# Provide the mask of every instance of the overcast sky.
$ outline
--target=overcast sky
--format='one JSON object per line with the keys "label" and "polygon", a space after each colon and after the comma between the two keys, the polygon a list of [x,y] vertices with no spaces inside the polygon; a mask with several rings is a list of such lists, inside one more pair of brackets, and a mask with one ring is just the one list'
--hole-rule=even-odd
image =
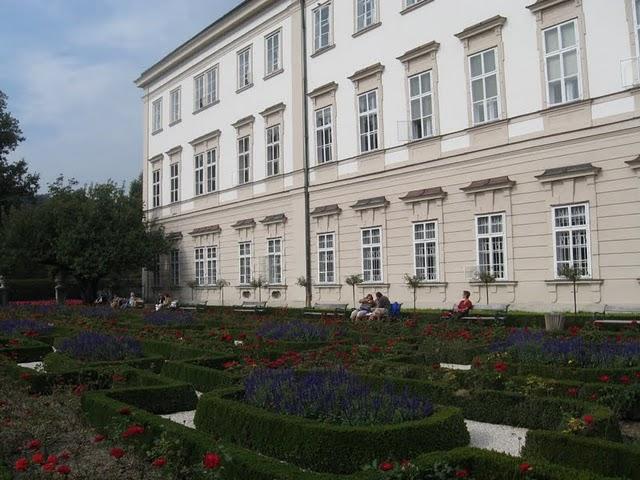
{"label": "overcast sky", "polygon": [[0,89],[9,96],[9,110],[18,118],[26,140],[12,155],[13,160],[25,158],[31,170],[41,174],[41,190],[60,174],[78,179],[82,184],[111,179],[120,182],[135,178],[142,169],[142,114],[141,93],[132,83],[142,71],[236,5],[242,0],[0,0]]}

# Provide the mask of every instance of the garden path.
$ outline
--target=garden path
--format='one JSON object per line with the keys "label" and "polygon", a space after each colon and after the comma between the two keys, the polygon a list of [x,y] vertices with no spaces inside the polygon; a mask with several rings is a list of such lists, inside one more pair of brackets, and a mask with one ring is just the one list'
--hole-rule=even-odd
{"label": "garden path", "polygon": [[465,420],[465,422],[471,438],[470,446],[487,450],[492,450],[508,454],[514,456],[520,456],[521,450],[525,443],[527,429],[523,428]]}

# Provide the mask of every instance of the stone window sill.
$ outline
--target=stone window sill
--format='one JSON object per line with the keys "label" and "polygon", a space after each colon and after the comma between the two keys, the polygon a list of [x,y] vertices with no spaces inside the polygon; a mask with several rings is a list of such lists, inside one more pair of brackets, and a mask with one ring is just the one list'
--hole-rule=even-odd
{"label": "stone window sill", "polygon": [[364,34],[381,26],[383,22],[379,21],[375,23],[374,23],[355,32],[352,36],[354,38],[358,37]]}
{"label": "stone window sill", "polygon": [[310,55],[312,59],[313,58],[314,58],[321,55],[326,52],[331,50],[335,48],[336,45],[335,44],[331,44],[329,45],[321,48],[317,50]]}
{"label": "stone window sill", "polygon": [[263,79],[265,81],[274,77],[284,72],[284,68],[280,68],[264,76]]}
{"label": "stone window sill", "polygon": [[413,5],[408,6],[401,10],[401,15],[404,15],[418,9],[419,8],[432,2],[434,0],[424,0],[422,1],[417,3]]}
{"label": "stone window sill", "polygon": [[255,85],[254,84],[252,81],[251,83],[236,90],[236,94],[238,94],[250,89],[251,88]]}
{"label": "stone window sill", "polygon": [[215,105],[217,105],[220,101],[221,100],[217,99],[216,100],[209,104],[199,108],[193,111],[193,115],[195,115]]}

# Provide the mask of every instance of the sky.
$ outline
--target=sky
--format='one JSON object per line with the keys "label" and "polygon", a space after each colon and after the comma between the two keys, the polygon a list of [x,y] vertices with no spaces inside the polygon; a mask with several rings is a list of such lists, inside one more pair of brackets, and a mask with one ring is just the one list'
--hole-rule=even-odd
{"label": "sky", "polygon": [[0,89],[8,95],[9,110],[19,121],[26,141],[10,156],[10,160],[26,159],[31,171],[40,173],[42,191],[61,174],[85,184],[107,181],[128,182],[142,171],[142,109],[141,92],[133,83],[140,73],[242,1],[240,0],[0,0]]}

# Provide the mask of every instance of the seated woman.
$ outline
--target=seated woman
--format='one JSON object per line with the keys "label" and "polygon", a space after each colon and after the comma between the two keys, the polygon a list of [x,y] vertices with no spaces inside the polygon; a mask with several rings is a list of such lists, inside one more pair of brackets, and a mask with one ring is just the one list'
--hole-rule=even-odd
{"label": "seated woman", "polygon": [[456,320],[461,318],[467,315],[473,309],[473,305],[470,299],[470,292],[465,290],[463,293],[463,297],[457,305],[450,311],[443,312],[441,318],[446,319],[451,319]]}
{"label": "seated woman", "polygon": [[350,317],[352,321],[358,320],[363,318],[367,316],[372,310],[375,306],[375,302],[372,295],[368,294],[367,296],[359,300],[360,305],[357,309],[353,310]]}

